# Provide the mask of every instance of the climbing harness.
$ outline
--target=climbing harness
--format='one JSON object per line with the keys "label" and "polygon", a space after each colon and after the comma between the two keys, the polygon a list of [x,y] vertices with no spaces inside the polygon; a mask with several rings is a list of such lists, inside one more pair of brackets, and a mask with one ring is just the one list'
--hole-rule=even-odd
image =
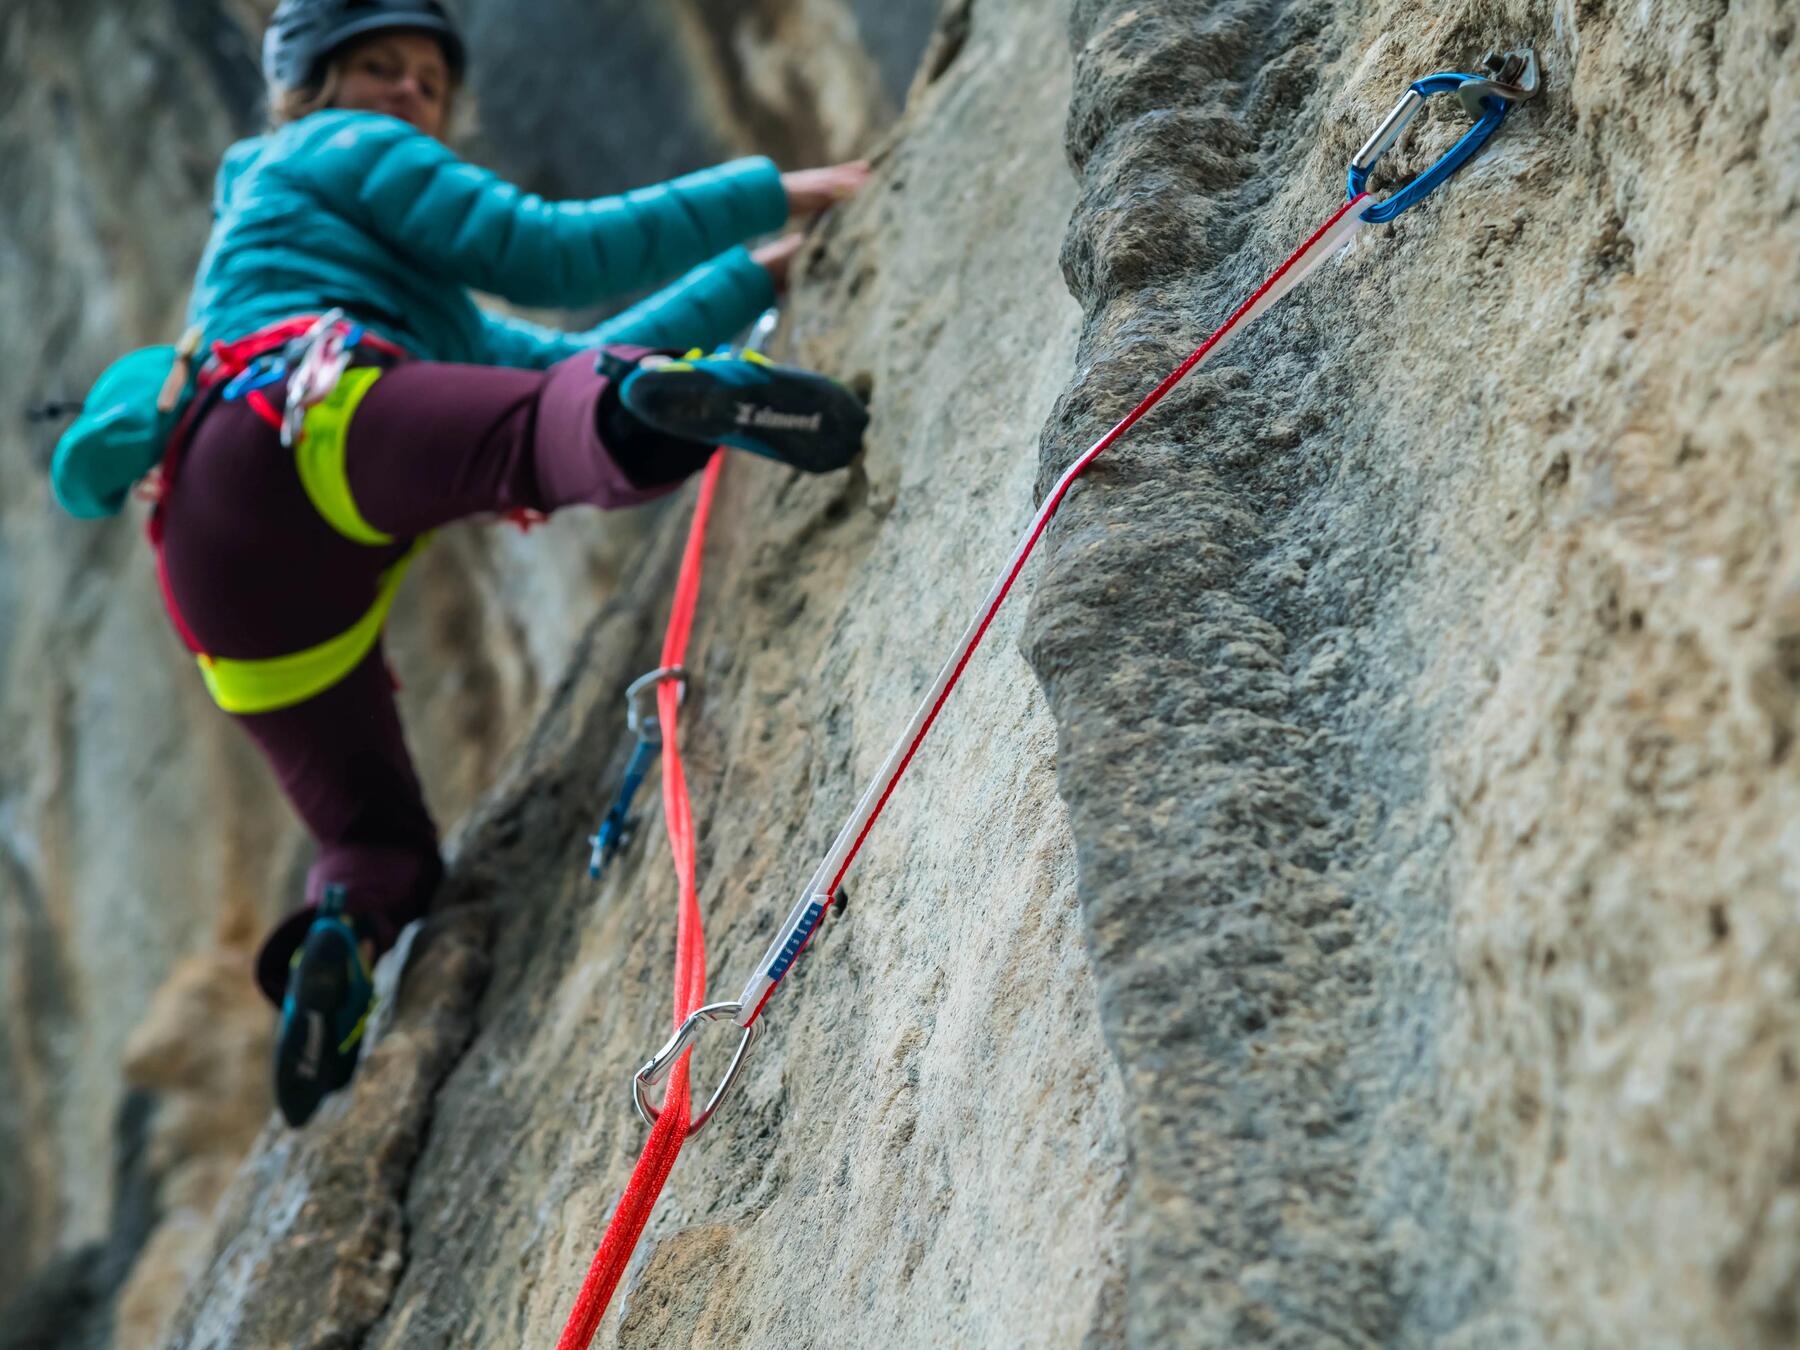
{"label": "climbing harness", "polygon": [[[350,628],[312,647],[282,656],[249,660],[220,657],[205,650],[181,613],[169,583],[162,550],[164,502],[175,487],[185,446],[198,422],[217,401],[241,401],[279,434],[282,445],[292,452],[301,487],[321,518],[342,537],[369,547],[387,547],[399,542],[364,519],[350,490],[347,466],[349,428],[357,408],[386,368],[412,359],[407,351],[373,333],[338,309],[284,320],[232,343],[213,343],[196,380],[197,394],[168,440],[161,465],[145,486],[153,507],[146,529],[156,557],[159,586],[172,622],[197,661],[206,689],[222,711],[250,715],[292,706],[323,693],[349,675],[377,645],[405,574],[433,537],[423,533],[379,574],[372,603]],[[177,399],[200,345],[197,329],[184,336],[163,398],[175,387]],[[521,510],[506,513],[523,531],[542,518],[537,512]],[[270,401],[266,390],[285,381],[286,399],[281,411]]]}
{"label": "climbing harness", "polygon": [[637,739],[617,794],[590,841],[589,877],[598,879],[609,862],[630,843],[635,833],[635,820],[630,813],[635,796],[662,744],[660,724],[655,714],[645,710],[646,695],[653,699],[658,685],[666,679],[677,682],[678,701],[684,700],[687,686],[686,672],[679,667],[665,668],[659,667],[636,680],[626,689],[627,726]]}
{"label": "climbing harness", "polygon": [[[559,1350],[583,1350],[589,1344],[650,1209],[689,1128],[688,1052],[705,1027],[724,1021],[741,1031],[736,1053],[693,1128],[711,1119],[737,1080],[760,1029],[760,1014],[841,896],[845,876],[1042,535],[1075,481],[1089,465],[1154,408],[1180,381],[1212,357],[1353,238],[1365,224],[1389,221],[1430,194],[1470,159],[1499,126],[1511,104],[1532,97],[1539,90],[1535,56],[1527,50],[1486,58],[1486,75],[1443,73],[1415,82],[1351,162],[1348,199],[1207,338],[1127,414],[1063,472],[1021,536],[1011,556],[913,716],[805,886],[737,1000],[694,1006],[682,1015],[678,972],[678,1021],[672,1037],[632,1076],[632,1104],[653,1128],[559,1342]],[[1425,99],[1434,94],[1460,91],[1476,125],[1432,166],[1385,201],[1372,201],[1366,186],[1370,169],[1399,138]],[[663,718],[672,721],[677,701],[666,683],[658,687]],[[650,1102],[650,1091],[667,1078],[669,1085],[660,1113]],[[709,503],[715,456],[700,500]],[[703,528],[703,509],[697,506],[694,531]],[[697,535],[690,535],[690,551],[698,557]],[[703,987],[704,971],[688,990]],[[665,745],[665,774],[672,759]],[[674,664],[665,645],[664,665]]]}
{"label": "climbing harness", "polygon": [[[367,343],[372,355],[388,364],[410,359],[408,352],[346,320],[336,309],[323,316],[302,316],[280,322],[234,342],[214,342],[196,380],[198,392],[169,438],[161,464],[147,490],[153,504],[145,529],[155,554],[159,586],[171,620],[197,662],[207,690],[223,710],[241,715],[288,707],[331,687],[357,666],[377,642],[405,571],[430,538],[425,535],[381,574],[374,603],[350,629],[313,647],[281,657],[247,660],[218,657],[206,651],[182,615],[169,581],[163,553],[163,505],[178,483],[182,455],[197,423],[218,400],[240,399],[273,428],[283,432],[285,419],[263,392],[292,369],[309,377],[301,392],[311,399],[312,436],[302,437],[295,448],[297,469],[309,497],[328,523],[348,537],[370,545],[394,542],[362,521],[343,482],[343,442],[349,412],[334,421],[330,416],[334,401],[354,405],[381,371],[371,368],[346,370],[355,347]],[[171,385],[197,355],[200,340],[196,329],[184,336]],[[322,351],[338,366],[330,388],[325,388],[324,366],[313,354]]]}

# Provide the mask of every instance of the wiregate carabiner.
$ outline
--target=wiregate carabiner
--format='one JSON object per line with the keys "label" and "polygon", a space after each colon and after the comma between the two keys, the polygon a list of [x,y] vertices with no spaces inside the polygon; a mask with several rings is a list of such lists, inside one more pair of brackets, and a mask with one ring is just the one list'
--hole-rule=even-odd
{"label": "wiregate carabiner", "polygon": [[629,846],[635,833],[635,819],[631,814],[631,806],[660,747],[660,741],[640,737],[629,760],[617,794],[595,833],[589,837],[590,851],[588,874],[591,879],[598,880],[613,857]]}
{"label": "wiregate carabiner", "polygon": [[[632,1081],[631,1092],[633,1105],[645,1124],[653,1127],[662,1111],[650,1103],[648,1091],[667,1077],[682,1054],[688,1050],[704,1026],[713,1022],[734,1020],[742,1008],[737,1002],[722,1002],[701,1007],[689,1015],[662,1048],[640,1067]],[[709,1122],[737,1079],[760,1032],[760,1022],[743,1027],[737,1049],[722,1078],[703,1109],[691,1117],[687,1133],[690,1138],[698,1134]]]}
{"label": "wiregate carabiner", "polygon": [[1434,164],[1388,198],[1361,213],[1368,223],[1387,223],[1426,197],[1459,169],[1481,148],[1503,121],[1512,103],[1532,98],[1540,87],[1535,55],[1529,48],[1509,53],[1491,53],[1483,61],[1486,76],[1447,71],[1415,81],[1349,163],[1348,196],[1351,201],[1367,190],[1368,176],[1381,156],[1394,145],[1429,96],[1456,91],[1475,120],[1473,126]]}
{"label": "wiregate carabiner", "polygon": [[629,811],[662,742],[661,729],[655,701],[661,684],[671,680],[678,682],[678,704],[685,702],[689,675],[680,665],[654,669],[631,683],[626,692],[628,729],[638,738],[616,796],[595,833],[587,838],[590,848],[588,875],[593,879],[600,878],[608,862],[631,843],[635,823]]}
{"label": "wiregate carabiner", "polygon": [[646,709],[654,709],[658,689],[662,683],[673,680],[678,683],[678,704],[684,703],[688,685],[688,674],[680,665],[657,668],[633,681],[628,687],[626,693],[628,728],[641,739],[653,742],[660,742],[660,728],[657,713]]}

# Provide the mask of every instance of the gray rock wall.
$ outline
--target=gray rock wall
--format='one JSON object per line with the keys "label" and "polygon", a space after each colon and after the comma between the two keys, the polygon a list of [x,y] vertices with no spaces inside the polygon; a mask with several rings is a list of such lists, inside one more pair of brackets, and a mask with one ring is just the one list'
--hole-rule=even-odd
{"label": "gray rock wall", "polygon": [[[701,676],[684,737],[699,821],[711,988],[731,997],[1044,489],[1341,201],[1343,164],[1410,79],[1522,41],[1537,45],[1547,87],[1454,182],[1392,227],[1375,227],[1178,393],[1084,478],[850,881],[852,897],[780,999],[736,1103],[680,1160],[602,1343],[1789,1346],[1800,1328],[1794,733],[1800,710],[1795,200],[1800,196],[1792,15],[1787,4],[1400,3],[960,0],[948,6],[873,186],[815,238],[778,350],[872,387],[874,420],[865,464],[824,482],[735,459],[718,510],[695,649]],[[641,545],[589,552],[585,525],[469,549],[482,563],[426,574],[399,640],[463,655],[474,694],[412,709],[458,731],[426,754],[460,822],[442,908],[384,973],[391,1006],[357,1086],[301,1135],[265,1128],[227,1193],[164,1344],[485,1345],[552,1341],[641,1140],[623,1088],[665,1027],[673,893],[653,802],[639,843],[598,889],[582,877],[580,842],[627,756],[618,696],[653,661],[682,521],[642,517]],[[6,1070],[27,1066],[12,1121],[45,1119],[76,1017],[65,914],[37,859],[78,814],[25,814],[11,795],[10,922],[37,944],[0,991],[50,1015],[6,1022]],[[655,18],[699,67],[747,44],[762,54],[708,89],[715,111],[788,83],[762,6],[729,43],[697,41],[702,0]],[[1456,105],[1431,111],[1383,164],[1383,185],[1420,170],[1462,130]],[[86,1182],[75,1236],[104,1230],[107,1187]],[[79,762],[92,742],[67,736],[24,762]],[[490,110],[523,101],[483,93],[483,135],[518,135]],[[705,122],[674,121],[670,142],[702,154]],[[60,1179],[25,1222],[67,1212]]]}
{"label": "gray rock wall", "polygon": [[[1525,40],[1537,44],[1548,87],[1462,176],[1391,228],[1374,228],[1095,468],[1055,534],[1026,642],[1054,707],[1104,1027],[1123,1071],[1132,1155],[1127,1320],[1137,1344],[1788,1345],[1797,1333],[1796,1087],[1793,664],[1797,258],[1793,15],[1784,5],[1452,5],[1134,3],[1076,5],[1077,80],[1067,142],[1084,182],[1062,261],[1087,316],[1076,381],[1052,422],[1046,473],[1099,435],[1334,207],[1345,162],[1410,79]],[[1421,169],[1461,130],[1453,108],[1388,157],[1386,182]]]}
{"label": "gray rock wall", "polygon": [[87,380],[119,345],[174,330],[201,240],[215,152],[252,113],[247,46],[221,47],[234,31],[214,5],[83,6],[20,3],[0,16],[0,272],[0,840],[0,1141],[0,1302],[53,1253],[107,1232],[123,1045],[162,978],[183,953],[210,942],[219,917],[286,879],[295,844],[249,757],[228,738],[176,656],[134,521],[87,526],[63,517],[50,501],[45,470],[54,432],[24,422],[25,404],[47,396],[80,397]]}

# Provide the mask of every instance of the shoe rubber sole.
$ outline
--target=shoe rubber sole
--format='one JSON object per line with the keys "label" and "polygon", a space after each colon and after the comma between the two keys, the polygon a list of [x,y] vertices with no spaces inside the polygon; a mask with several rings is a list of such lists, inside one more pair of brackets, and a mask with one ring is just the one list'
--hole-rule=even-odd
{"label": "shoe rubber sole", "polygon": [[349,1083],[360,1051],[361,1022],[346,1043],[338,1030],[346,1004],[352,997],[350,963],[361,959],[342,932],[326,931],[310,934],[295,967],[283,1008],[276,1049],[275,1084],[277,1103],[288,1124],[298,1127],[308,1121],[325,1097]]}
{"label": "shoe rubber sole", "polygon": [[813,474],[829,472],[848,466],[860,451],[869,413],[854,394],[830,378],[790,367],[757,366],[753,377],[739,382],[705,361],[638,370],[620,392],[628,411],[660,430],[699,442],[722,444],[756,453]]}

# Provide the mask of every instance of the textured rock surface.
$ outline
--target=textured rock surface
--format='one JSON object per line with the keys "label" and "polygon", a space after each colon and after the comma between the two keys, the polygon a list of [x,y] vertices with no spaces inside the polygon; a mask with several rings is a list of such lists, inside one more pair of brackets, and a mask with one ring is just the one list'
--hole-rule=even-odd
{"label": "textured rock surface", "polygon": [[5,293],[0,331],[0,830],[0,1212],[0,1302],[53,1253],[102,1236],[111,1225],[114,1135],[126,1041],[163,978],[237,909],[266,904],[292,876],[296,844],[257,765],[230,739],[177,659],[133,522],[87,527],[62,517],[49,500],[43,455],[54,435],[23,423],[21,408],[44,395],[74,396],[124,336],[145,339],[174,327],[204,226],[211,153],[252,110],[246,46],[219,55],[214,41],[235,31],[213,5],[76,6],[24,3],[0,13],[0,269]]}
{"label": "textured rock surface", "polygon": [[[1063,264],[1088,313],[1079,376],[1054,421],[1049,468],[1115,419],[1331,209],[1343,164],[1409,78],[1527,38],[1538,44],[1548,86],[1468,172],[1393,228],[1373,229],[1104,462],[1069,503],[1033,613],[1028,645],[1056,712],[1104,1023],[1124,1074],[1132,1155],[1127,1323],[1139,1343],[1791,1345],[1800,1298],[1794,825],[1796,406],[1796,101],[1792,12],[1773,4],[1447,6],[1134,2],[1076,4],[1077,75],[1068,142],[1084,183]],[[1453,117],[1427,120],[1386,168],[1416,172],[1457,132]]]}
{"label": "textured rock surface", "polygon": [[[1537,44],[1548,87],[1451,186],[1393,227],[1372,228],[1078,484],[1028,581],[858,866],[851,907],[796,976],[733,1109],[683,1157],[603,1337],[622,1343],[1785,1346],[1800,1338],[1800,1015],[1796,1015],[1800,677],[1800,374],[1800,107],[1785,3],[1338,5],[1327,0],[955,0],[873,184],[810,248],[785,350],[873,387],[875,423],[865,466],[822,483],[734,460],[720,505],[695,650],[704,654],[687,732],[715,992],[729,998],[1044,487],[1337,204],[1343,163],[1409,79],[1521,40]],[[618,694],[652,660],[681,522],[643,518],[649,544],[630,568],[580,538],[464,544],[487,562],[427,576],[401,645],[454,652],[471,690],[417,708],[459,732],[428,752],[452,809],[507,767],[460,829],[443,909],[420,933],[365,1074],[305,1135],[264,1132],[235,1181],[169,1344],[484,1345],[551,1341],[641,1138],[622,1088],[665,1024],[673,894],[652,804],[640,842],[597,891],[580,876],[578,840],[625,759]],[[105,781],[90,741],[32,730],[33,797],[3,778],[6,1000],[44,1015],[4,1021],[5,1119],[51,1187],[3,1213],[37,1244],[141,1231],[130,1110],[117,1182],[60,1180],[54,1142],[16,1124],[62,1119],[111,1156],[111,1096],[65,1036],[83,1023],[70,963],[71,878],[94,875],[102,792],[71,806],[46,785]],[[48,537],[12,504],[39,487],[5,456],[0,613],[11,712],[27,645],[51,635],[65,664],[92,649],[29,607],[12,564]],[[1421,168],[1461,130],[1455,109],[1429,114],[1383,165],[1390,182]],[[697,0],[647,18],[675,36],[618,36],[635,69],[693,39]],[[117,1273],[72,1263],[67,1301],[93,1324]],[[715,85],[716,108],[778,85],[803,108],[830,80],[757,80]],[[274,824],[239,843],[244,868],[293,865]],[[510,95],[479,110],[496,147],[547,138],[498,119]],[[702,158],[704,124],[671,115],[653,133]],[[143,698],[204,724],[172,674]],[[74,727],[79,686],[59,676],[40,701]],[[731,50],[763,40],[772,10],[747,5]],[[98,229],[64,228],[59,248],[101,257]],[[153,629],[147,593],[103,612]],[[0,337],[37,374],[38,348],[8,327]],[[255,783],[197,763],[188,781]]]}

